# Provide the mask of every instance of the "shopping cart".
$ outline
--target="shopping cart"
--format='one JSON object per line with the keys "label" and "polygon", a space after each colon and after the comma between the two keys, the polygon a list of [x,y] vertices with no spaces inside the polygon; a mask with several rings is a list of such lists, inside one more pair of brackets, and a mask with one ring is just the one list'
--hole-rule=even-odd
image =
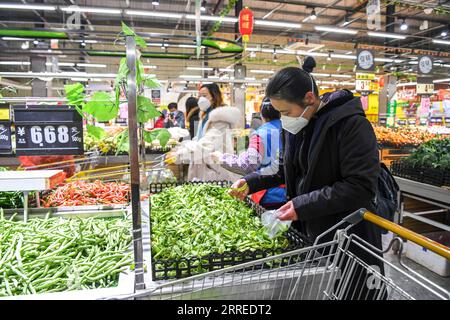
{"label": "shopping cart", "polygon": [[[397,234],[384,252],[390,250],[394,242],[398,242],[401,250],[403,241],[401,238],[414,242],[450,260],[450,249],[369,212],[364,209],[360,209],[318,237],[312,246],[223,269],[169,282],[153,283],[151,288],[128,295],[114,297],[110,299],[129,299],[133,298],[166,300],[171,299],[181,300],[216,299],[250,300],[259,299],[293,299],[306,300],[329,299],[335,300],[346,299],[387,299],[392,300],[415,299],[450,299],[450,293],[401,263],[401,252],[398,255],[401,264],[396,265],[382,257],[383,252],[356,235],[348,231],[363,220],[373,223]],[[361,252],[369,256],[378,263],[370,265],[360,258]],[[323,238],[335,231],[333,240],[321,243]]]}

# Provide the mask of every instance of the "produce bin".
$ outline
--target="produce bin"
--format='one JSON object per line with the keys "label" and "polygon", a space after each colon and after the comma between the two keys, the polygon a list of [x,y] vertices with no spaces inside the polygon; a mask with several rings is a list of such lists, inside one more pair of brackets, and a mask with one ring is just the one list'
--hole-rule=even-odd
{"label": "produce bin", "polygon": [[[129,269],[131,268],[125,268],[125,271],[120,272],[118,279],[117,286],[113,286],[101,288],[91,288],[54,292],[40,292],[33,294],[26,294],[0,297],[0,299],[10,300],[15,299],[23,300],[34,299],[94,299],[105,298],[112,295],[130,293],[134,291],[134,272]],[[48,217],[62,217],[68,219],[83,219],[91,217],[107,219],[120,217],[124,217],[124,210],[100,211],[88,211],[88,210],[80,212],[75,210],[73,211],[63,211],[50,213]],[[30,220],[34,218],[46,218],[48,210],[39,212],[36,212],[30,215]],[[12,219],[16,221],[22,221],[23,217],[19,214],[13,217],[10,213],[3,213],[5,219]],[[131,252],[132,248],[130,240],[130,245],[128,250],[123,252]],[[26,253],[25,249],[23,249],[21,254],[22,258]],[[23,243],[22,248],[28,245],[27,243]],[[55,280],[60,278],[59,276],[57,277],[53,277]],[[131,258],[130,266],[133,263]],[[39,277],[34,279],[35,280],[41,279]],[[80,279],[84,274],[80,274]],[[129,231],[131,236],[131,227]],[[41,269],[36,272],[39,273]],[[13,285],[11,281],[10,286]],[[127,219],[131,219],[129,216]]]}
{"label": "produce bin", "polygon": [[[412,260],[443,277],[450,277],[450,260],[447,259],[411,241],[407,241],[405,246],[406,256]],[[423,234],[423,236],[442,244],[448,246],[450,245],[450,237],[447,232],[433,232]]]}
{"label": "produce bin", "polygon": [[415,167],[408,163],[403,160],[397,160],[392,163],[391,170],[392,174],[399,177],[407,179],[441,187],[444,186],[450,186],[450,171],[436,168],[428,167]]}
{"label": "produce bin", "polygon": [[[206,256],[176,259],[152,259],[152,277],[153,281],[185,278],[199,273],[221,269],[247,262],[302,248],[311,244],[308,240],[291,227],[284,235],[288,240],[290,244],[288,247],[284,248],[273,249],[249,250],[242,252],[232,251],[234,252],[214,253]],[[149,187],[150,194],[158,193],[169,187],[175,187],[183,183],[175,183],[173,184],[151,184]],[[245,201],[248,205],[254,209],[255,213],[259,216],[266,210],[247,197]],[[183,184],[214,184],[223,187],[229,187],[230,183],[223,181],[208,181],[204,182],[187,182]],[[285,265],[289,261],[281,260],[276,262],[280,266]],[[198,272],[199,266],[206,271]],[[150,217],[151,215],[151,206],[150,208]]]}

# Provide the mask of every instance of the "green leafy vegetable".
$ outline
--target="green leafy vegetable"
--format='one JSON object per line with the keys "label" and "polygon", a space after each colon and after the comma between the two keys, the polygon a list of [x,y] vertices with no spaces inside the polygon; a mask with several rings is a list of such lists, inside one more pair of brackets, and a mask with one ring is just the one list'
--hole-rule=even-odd
{"label": "green leafy vegetable", "polygon": [[88,134],[97,140],[100,140],[106,137],[107,135],[106,131],[102,128],[87,124],[87,130]]}
{"label": "green leafy vegetable", "polygon": [[154,129],[150,131],[144,131],[144,140],[149,143],[151,143],[155,140],[159,140],[160,146],[164,148],[169,140],[171,136],[169,131],[167,129],[161,128],[157,128],[159,129]]}
{"label": "green leafy vegetable", "polygon": [[160,116],[160,114],[157,110],[155,105],[153,103],[149,98],[142,96],[138,96],[137,99],[137,118],[138,122],[143,123],[147,122],[148,120],[156,118]]}
{"label": "green leafy vegetable", "polygon": [[279,236],[271,240],[259,219],[254,213],[252,208],[230,196],[227,188],[206,184],[189,184],[175,187],[167,188],[160,193],[151,196],[152,254],[154,259],[175,259],[204,256],[214,253],[221,253],[229,251],[239,251],[284,248],[288,246],[288,242],[285,237]]}
{"label": "green leafy vegetable", "polygon": [[442,139],[433,139],[427,142],[420,145],[411,155],[404,159],[404,161],[416,167],[430,167],[443,169],[445,170],[450,169],[450,138],[444,138]]}
{"label": "green leafy vegetable", "polygon": [[94,93],[90,100],[82,110],[87,113],[92,115],[93,117],[99,121],[108,121],[116,117],[119,109],[119,105],[115,104],[110,95],[106,92],[99,92]]}

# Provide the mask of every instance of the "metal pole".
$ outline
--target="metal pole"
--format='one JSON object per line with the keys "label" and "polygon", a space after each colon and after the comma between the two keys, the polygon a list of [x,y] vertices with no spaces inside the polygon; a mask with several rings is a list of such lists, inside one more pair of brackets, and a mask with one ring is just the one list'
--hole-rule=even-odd
{"label": "metal pole", "polygon": [[144,277],[143,258],[142,232],[141,221],[140,194],[139,159],[139,153],[137,117],[137,99],[136,76],[136,46],[135,39],[131,36],[126,36],[126,48],[127,66],[129,70],[128,79],[128,88],[127,92],[128,100],[128,115],[129,141],[130,149],[129,153],[130,169],[131,191],[131,200],[133,227],[133,240],[135,267],[135,291],[145,289]]}

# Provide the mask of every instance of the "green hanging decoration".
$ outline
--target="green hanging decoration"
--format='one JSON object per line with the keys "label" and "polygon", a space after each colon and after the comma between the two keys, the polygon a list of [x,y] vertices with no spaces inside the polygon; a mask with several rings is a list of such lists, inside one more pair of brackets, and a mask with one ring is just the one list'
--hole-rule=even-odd
{"label": "green hanging decoration", "polygon": [[[220,18],[227,16],[234,7],[237,2],[237,0],[230,0],[220,13]],[[207,36],[209,37],[219,30],[222,23],[222,20],[218,20],[220,21],[216,21],[213,26],[209,31]]]}

